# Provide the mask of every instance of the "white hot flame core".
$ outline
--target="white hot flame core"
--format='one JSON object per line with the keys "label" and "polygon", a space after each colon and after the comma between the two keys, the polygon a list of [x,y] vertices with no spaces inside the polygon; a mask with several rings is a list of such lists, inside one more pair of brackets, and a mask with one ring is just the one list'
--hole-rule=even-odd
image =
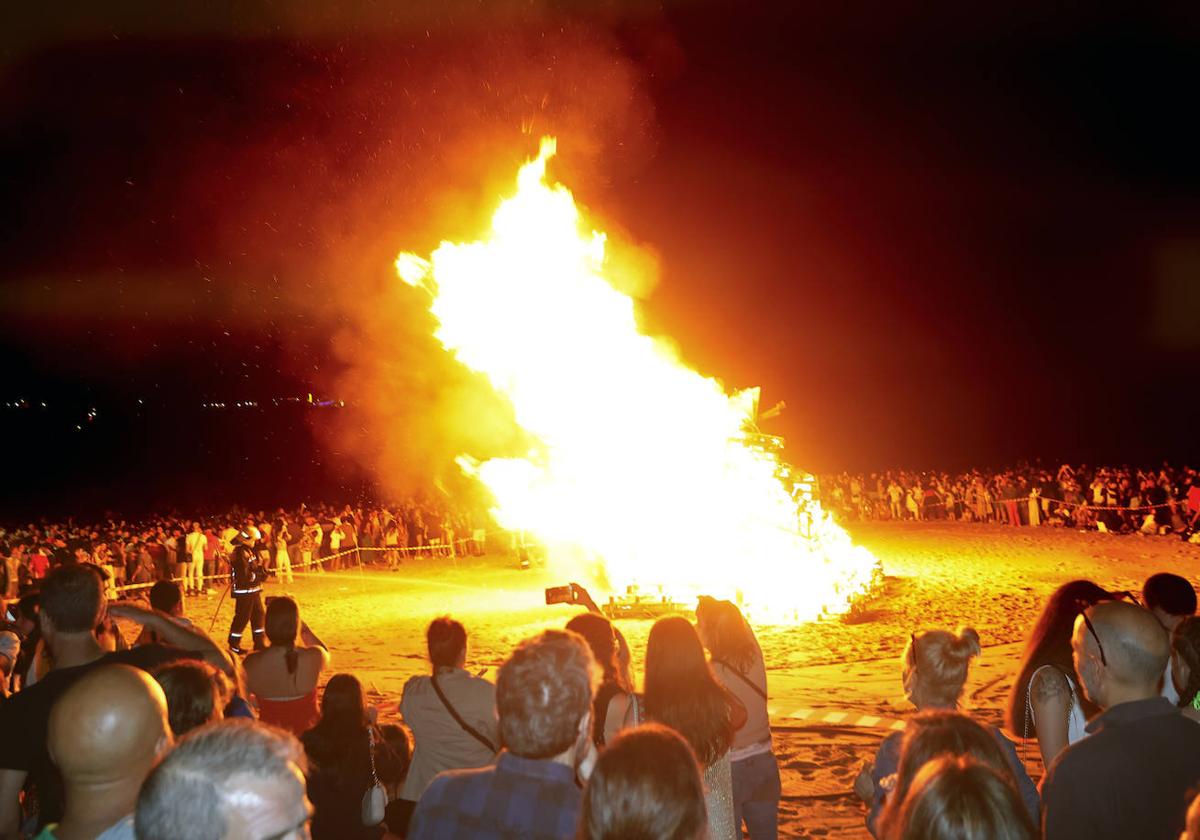
{"label": "white hot flame core", "polygon": [[492,514],[504,528],[528,532],[547,547],[550,561],[601,563],[611,589],[663,587],[680,600],[703,594],[740,600],[758,622],[803,620],[847,609],[851,598],[868,588],[878,562],[816,506],[811,523],[803,524],[775,454],[747,444],[744,429],[753,418],[756,391],[727,395],[721,384],[686,367],[665,343],[640,332],[633,300],[605,280],[604,234],[586,231],[569,190],[545,182],[546,163],[555,151],[554,139],[545,138],[538,157],[520,168],[516,194],[499,204],[487,239],[465,244],[443,242],[428,260],[406,252],[397,259],[397,271],[406,282],[429,290],[438,339],[462,363],[483,374],[512,404],[517,422],[538,443],[525,457],[476,462],[462,457],[459,463],[487,486],[497,502]]}

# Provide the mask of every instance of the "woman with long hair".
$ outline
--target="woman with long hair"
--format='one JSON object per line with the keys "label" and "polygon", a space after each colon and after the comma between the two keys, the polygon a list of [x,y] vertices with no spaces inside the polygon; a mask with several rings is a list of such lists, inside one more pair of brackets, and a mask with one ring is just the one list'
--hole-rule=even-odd
{"label": "woman with long hair", "polygon": [[1039,835],[1014,789],[1001,771],[968,757],[943,754],[925,764],[917,774],[893,821],[882,836],[886,840],[1035,840]]}
{"label": "woman with long hair", "polygon": [[329,663],[330,655],[324,645],[301,620],[296,602],[289,597],[269,598],[265,618],[265,632],[269,644],[266,649],[252,653],[244,660],[247,690],[253,695],[262,721],[287,730],[298,736],[312,726],[318,718],[317,687],[322,673]]}
{"label": "woman with long hair", "polygon": [[[881,743],[873,765],[864,768],[855,782],[855,792],[871,806],[867,819],[867,828],[875,834],[881,811],[897,798],[896,779],[903,780],[904,748],[915,734],[936,725],[950,728],[949,743],[969,743],[963,731],[979,740],[980,734],[988,741],[988,757],[1000,756],[1034,820],[1039,811],[1038,794],[1017,754],[1015,746],[995,727],[984,728],[967,717],[956,713],[968,674],[970,660],[981,653],[979,636],[974,629],[964,628],[954,633],[942,629],[913,634],[902,655],[902,683],[907,697],[921,714],[910,722],[903,733],[892,733]],[[927,717],[926,713],[938,713],[943,717]]]}
{"label": "woman with long hair", "polygon": [[1185,716],[1200,722],[1200,617],[1190,616],[1181,620],[1172,632],[1172,648],[1170,674],[1179,699],[1177,704]]}
{"label": "woman with long hair", "polygon": [[744,821],[751,840],[774,839],[777,835],[778,809],[781,793],[781,783],[778,762],[773,752],[767,707],[768,697],[766,668],[761,649],[751,628],[735,604],[702,596],[696,611],[699,636],[710,654],[709,660],[714,673],[728,691],[735,696],[747,712],[747,722],[736,730],[730,755],[735,827],[739,832]]}
{"label": "woman with long hair", "polygon": [[300,737],[309,761],[308,794],[314,808],[311,830],[313,840],[372,839],[379,838],[379,828],[362,826],[361,804],[364,795],[373,783],[372,760],[380,782],[386,786],[398,784],[407,766],[368,714],[360,681],[350,674],[335,674],[327,684],[322,695],[320,720]]}
{"label": "woman with long hair", "polygon": [[697,632],[690,622],[681,617],[673,616],[656,620],[649,634],[646,652],[644,706],[645,717],[674,729],[681,734],[691,747],[703,769],[710,836],[712,840],[729,840],[736,837],[730,764],[730,750],[735,730],[745,722],[746,711],[715,677],[707,661]]}
{"label": "woman with long hair", "polygon": [[1085,722],[1099,710],[1084,696],[1072,658],[1071,639],[1076,618],[1090,606],[1115,597],[1089,580],[1075,580],[1062,585],[1051,594],[1027,641],[1020,668],[1010,693],[1006,710],[1006,726],[1026,740],[1031,734],[1036,736],[1044,765],[1048,767],[1064,748],[1085,736]]}
{"label": "woman with long hair", "polygon": [[619,660],[619,644],[617,634],[611,622],[604,616],[589,612],[574,616],[566,625],[566,629],[579,633],[589,645],[595,660],[601,671],[601,681],[594,694],[593,703],[593,740],[598,749],[604,747],[621,729],[626,716],[633,691],[632,686],[627,682]]}

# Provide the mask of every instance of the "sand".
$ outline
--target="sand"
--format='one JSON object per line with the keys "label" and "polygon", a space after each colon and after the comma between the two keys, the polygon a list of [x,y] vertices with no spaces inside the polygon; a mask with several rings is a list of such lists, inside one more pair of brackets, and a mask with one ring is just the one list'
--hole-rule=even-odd
{"label": "sand", "polygon": [[[1196,580],[1200,549],[1171,538],[1107,535],[1049,528],[1023,529],[943,523],[868,523],[849,526],[853,536],[883,560],[886,578],[855,616],[792,627],[766,627],[757,629],[769,670],[772,724],[783,774],[781,837],[864,838],[863,808],[849,788],[861,763],[871,758],[887,727],[911,711],[901,693],[897,658],[911,631],[972,625],[980,634],[986,650],[973,668],[964,705],[985,722],[998,724],[1025,636],[1047,594],[1064,581],[1086,576],[1109,588],[1138,590],[1147,575],[1167,569]],[[426,670],[423,633],[429,618],[448,612],[466,623],[469,634],[469,668],[493,672],[517,641],[545,627],[561,627],[579,608],[544,604],[543,588],[565,582],[543,569],[520,571],[508,557],[412,559],[398,572],[371,570],[298,576],[293,584],[269,583],[268,594],[291,594],[300,602],[302,616],[334,652],[333,670],[358,674],[385,719],[393,719],[405,679]],[[223,638],[233,611],[230,603],[213,596],[189,599],[188,613],[204,627]],[[638,667],[650,623],[642,620],[621,621]],[[1034,745],[1029,754],[1031,774],[1041,776]]]}

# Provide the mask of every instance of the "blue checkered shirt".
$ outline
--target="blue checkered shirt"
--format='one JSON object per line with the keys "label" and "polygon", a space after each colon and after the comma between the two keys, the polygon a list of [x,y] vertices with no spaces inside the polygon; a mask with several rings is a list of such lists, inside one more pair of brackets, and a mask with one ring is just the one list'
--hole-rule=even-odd
{"label": "blue checkered shirt", "polygon": [[575,836],[581,808],[582,793],[576,784],[573,768],[551,761],[521,758],[506,751],[501,753],[496,765],[483,768],[442,772],[432,781],[417,804],[407,836],[410,840],[451,840],[458,838],[545,840],[556,838],[567,840]]}

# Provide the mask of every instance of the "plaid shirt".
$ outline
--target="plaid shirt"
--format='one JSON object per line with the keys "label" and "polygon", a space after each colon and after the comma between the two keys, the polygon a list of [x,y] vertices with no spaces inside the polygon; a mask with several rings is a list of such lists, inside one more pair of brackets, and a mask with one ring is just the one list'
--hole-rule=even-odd
{"label": "plaid shirt", "polygon": [[576,783],[573,769],[553,761],[526,759],[505,751],[501,753],[496,765],[478,769],[443,772],[434,779],[418,802],[407,837],[411,840],[452,840],[456,838],[519,838],[533,840],[575,837],[581,806],[582,793]]}

